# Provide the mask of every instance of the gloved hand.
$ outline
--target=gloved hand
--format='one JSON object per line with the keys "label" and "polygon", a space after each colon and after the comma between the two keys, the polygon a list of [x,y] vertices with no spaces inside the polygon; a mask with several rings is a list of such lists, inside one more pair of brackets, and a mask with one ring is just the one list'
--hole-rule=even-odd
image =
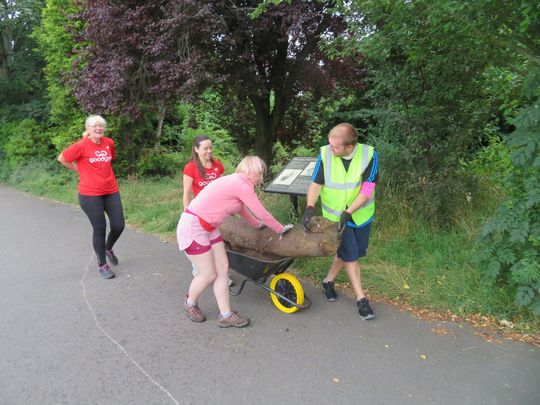
{"label": "gloved hand", "polygon": [[303,216],[301,220],[302,228],[304,232],[309,232],[309,222],[311,218],[315,215],[315,210],[313,206],[307,206],[304,212]]}
{"label": "gloved hand", "polygon": [[346,211],[343,211],[340,216],[340,218],[337,227],[338,234],[338,238],[341,239],[349,221],[352,221],[352,215]]}
{"label": "gloved hand", "polygon": [[281,233],[279,233],[279,240],[281,240],[284,234],[291,230],[293,227],[293,225],[292,224],[288,224],[284,226],[284,231]]}

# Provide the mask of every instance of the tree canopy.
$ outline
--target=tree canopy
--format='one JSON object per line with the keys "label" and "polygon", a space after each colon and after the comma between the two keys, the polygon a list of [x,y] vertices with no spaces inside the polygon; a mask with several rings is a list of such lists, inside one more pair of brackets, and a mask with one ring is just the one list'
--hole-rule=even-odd
{"label": "tree canopy", "polygon": [[327,68],[328,59],[318,49],[319,42],[339,36],[346,28],[343,18],[332,9],[332,2],[295,2],[269,7],[265,13],[256,18],[252,15],[259,1],[190,1],[170,0],[157,3],[138,1],[116,2],[94,0],[80,16],[86,27],[80,34],[87,44],[78,51],[75,94],[87,109],[96,111],[119,112],[135,117],[145,108],[156,109],[161,106],[168,106],[177,99],[193,100],[203,87],[212,86],[222,91],[223,95],[234,94],[229,100],[251,107],[254,112],[256,135],[253,146],[256,152],[269,161],[276,138],[275,133],[294,96],[302,89],[329,81],[343,71]]}

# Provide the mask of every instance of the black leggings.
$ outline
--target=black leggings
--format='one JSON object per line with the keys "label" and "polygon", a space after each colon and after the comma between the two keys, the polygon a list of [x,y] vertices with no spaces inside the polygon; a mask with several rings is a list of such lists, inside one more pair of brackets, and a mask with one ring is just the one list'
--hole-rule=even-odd
{"label": "black leggings", "polygon": [[[123,231],[125,224],[123,210],[119,191],[112,194],[97,196],[78,195],[80,206],[90,220],[93,230],[93,246],[97,256],[99,266],[106,264],[106,259],[105,250],[111,250]],[[107,213],[110,225],[110,231],[106,242],[105,243],[106,227],[105,213]]]}

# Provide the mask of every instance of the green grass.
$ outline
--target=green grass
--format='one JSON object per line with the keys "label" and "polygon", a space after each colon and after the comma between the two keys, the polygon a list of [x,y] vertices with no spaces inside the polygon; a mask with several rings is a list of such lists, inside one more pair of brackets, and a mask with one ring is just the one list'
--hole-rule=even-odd
{"label": "green grass", "polygon": [[[450,312],[464,317],[479,314],[514,322],[515,330],[537,334],[540,330],[540,319],[513,304],[513,292],[483,283],[481,271],[471,263],[475,235],[480,223],[479,217],[474,217],[468,209],[461,226],[452,230],[437,229],[416,218],[413,207],[409,206],[401,196],[388,194],[378,206],[377,219],[373,226],[368,256],[361,260],[363,283],[369,294],[442,313]],[[127,179],[119,182],[127,222],[131,225],[170,240],[174,239],[177,221],[183,209],[181,179],[179,175],[175,178],[151,179]],[[50,164],[35,162],[18,170],[10,176],[8,183],[21,190],[76,205],[76,174]],[[283,223],[298,223],[301,213],[295,213],[288,196],[258,192],[265,206]],[[325,276],[332,258],[299,258],[293,263],[294,269],[300,276],[318,280]],[[336,281],[340,283],[347,283],[347,276],[342,272]],[[305,200],[301,198],[299,202],[300,207],[305,206]],[[486,215],[486,209],[480,213]]]}

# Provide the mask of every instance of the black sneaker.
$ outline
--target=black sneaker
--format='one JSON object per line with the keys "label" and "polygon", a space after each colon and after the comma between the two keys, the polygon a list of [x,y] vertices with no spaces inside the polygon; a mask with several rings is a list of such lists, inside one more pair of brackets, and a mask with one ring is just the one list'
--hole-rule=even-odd
{"label": "black sneaker", "polygon": [[359,315],[361,319],[365,320],[369,320],[375,318],[374,312],[373,311],[369,304],[369,302],[367,298],[363,298],[356,302],[359,311]]}
{"label": "black sneaker", "polygon": [[102,278],[107,279],[114,278],[115,276],[115,275],[111,270],[108,264],[106,264],[104,265],[99,267],[99,272]]}
{"label": "black sneaker", "polygon": [[335,301],[337,297],[337,295],[334,288],[334,282],[322,282],[322,285],[327,301]]}
{"label": "black sneaker", "polygon": [[114,250],[106,250],[105,252],[106,256],[110,263],[114,265],[118,265],[119,262],[113,251]]}

